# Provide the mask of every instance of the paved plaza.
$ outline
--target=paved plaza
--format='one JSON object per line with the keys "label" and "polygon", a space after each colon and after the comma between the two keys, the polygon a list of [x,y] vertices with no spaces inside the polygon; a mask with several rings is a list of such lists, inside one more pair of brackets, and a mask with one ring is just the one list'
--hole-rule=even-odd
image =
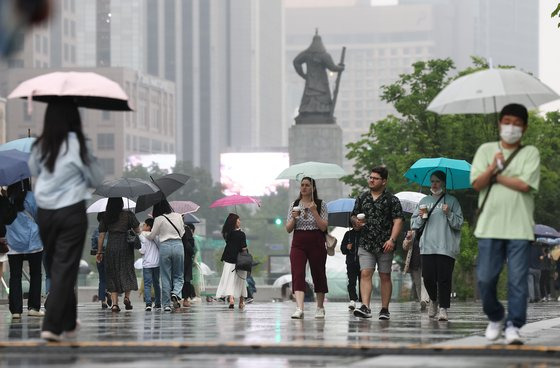
{"label": "paved plaza", "polygon": [[[427,312],[419,313],[417,303],[408,302],[391,304],[391,321],[364,320],[354,317],[343,303],[326,303],[326,320],[315,320],[313,304],[307,304],[303,321],[289,319],[295,305],[290,302],[252,303],[243,310],[229,310],[225,304],[218,302],[202,302],[170,314],[159,311],[145,312],[140,300],[133,300],[135,309],[116,313],[101,309],[97,303],[83,303],[79,305],[79,316],[82,327],[77,340],[48,344],[39,339],[41,318],[24,316],[20,321],[12,321],[6,305],[0,306],[0,366],[16,367],[39,366],[80,366],[143,367],[166,362],[192,366],[215,366],[224,364],[231,367],[318,367],[345,366],[354,367],[377,366],[392,367],[443,366],[465,367],[528,366],[560,366],[560,302],[532,303],[529,308],[529,322],[521,331],[527,343],[523,346],[505,346],[502,340],[490,346],[482,335],[487,322],[478,303],[453,302],[447,323],[428,319]],[[377,301],[373,306],[374,312],[378,306]]]}

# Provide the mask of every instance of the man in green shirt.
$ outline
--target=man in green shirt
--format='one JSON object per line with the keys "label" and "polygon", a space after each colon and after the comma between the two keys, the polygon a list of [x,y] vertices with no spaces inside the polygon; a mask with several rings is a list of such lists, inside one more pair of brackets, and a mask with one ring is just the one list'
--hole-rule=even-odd
{"label": "man in green shirt", "polygon": [[[470,179],[474,189],[479,192],[479,208],[482,207],[475,231],[478,240],[478,260],[477,271],[478,283],[484,311],[490,321],[485,333],[486,339],[495,340],[501,336],[505,324],[505,338],[508,344],[522,344],[518,331],[526,322],[528,286],[527,281],[530,243],[534,238],[534,194],[538,189],[540,178],[540,158],[538,149],[533,146],[521,146],[521,139],[528,126],[528,111],[523,105],[511,104],[503,108],[499,117],[500,141],[482,144],[478,149],[473,160]],[[506,260],[508,267],[508,312],[506,317],[503,305],[498,301],[496,287],[500,273]],[[519,150],[508,164],[508,158],[517,150]]]}

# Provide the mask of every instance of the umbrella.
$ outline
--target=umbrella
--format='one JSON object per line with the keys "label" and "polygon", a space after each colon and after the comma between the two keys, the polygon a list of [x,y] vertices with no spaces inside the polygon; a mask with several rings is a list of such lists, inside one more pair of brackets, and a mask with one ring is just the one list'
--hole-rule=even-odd
{"label": "umbrella", "polygon": [[144,269],[143,268],[143,258],[141,257],[142,258],[138,258],[134,263],[134,268],[140,270]]}
{"label": "umbrella", "polygon": [[164,176],[160,178],[153,180],[154,184],[159,188],[159,191],[155,193],[152,193],[140,196],[137,201],[136,213],[141,212],[146,210],[150,207],[159,202],[163,199],[167,197],[180,188],[191,178],[186,175],[177,173],[173,173]]}
{"label": "umbrella", "polygon": [[199,205],[191,201],[173,201],[169,202],[174,212],[182,214],[183,214],[195,212],[201,207]]}
{"label": "umbrella", "polygon": [[12,150],[0,151],[0,186],[7,186],[27,178],[32,177],[28,166],[29,154],[13,149]]}
{"label": "umbrella", "polygon": [[[290,274],[286,274],[277,278],[274,282],[272,286],[275,287],[280,287],[284,285],[292,282],[292,275]],[[313,283],[311,279],[307,278],[305,280],[307,283],[312,285]]]}
{"label": "umbrella", "polygon": [[191,213],[186,213],[183,215],[183,219],[185,224],[189,224],[200,223],[200,219],[196,216]]}
{"label": "umbrella", "polygon": [[93,193],[105,197],[124,197],[131,198],[146,194],[159,192],[159,188],[155,184],[145,180],[136,178],[121,178],[117,179],[104,181]]}
{"label": "umbrella", "polygon": [[32,152],[31,151],[32,146],[36,139],[36,138],[27,137],[27,138],[16,139],[0,145],[0,151],[10,150],[14,149],[23,152],[28,153]]}
{"label": "umbrella", "polygon": [[299,180],[306,176],[308,176],[314,179],[337,179],[347,174],[339,165],[328,163],[310,161],[293,165],[282,171],[275,179],[286,179]]}
{"label": "umbrella", "polygon": [[355,198],[342,198],[340,199],[334,200],[327,203],[328,217],[328,226],[334,226],[347,227],[351,226],[350,221],[350,216],[355,204]]}
{"label": "umbrella", "polygon": [[536,224],[534,227],[534,233],[536,237],[549,238],[560,238],[560,234],[558,231],[553,228],[549,226],[540,224]]}
{"label": "umbrella", "polygon": [[446,173],[446,189],[466,189],[471,187],[470,182],[470,170],[471,166],[466,160],[460,160],[444,158],[422,158],[415,162],[404,175],[408,179],[423,186],[430,186],[430,177],[433,172],[439,170]]}
{"label": "umbrella", "polygon": [[205,276],[207,276],[211,275],[215,273],[215,271],[211,270],[210,267],[205,264],[206,263],[201,262],[199,265],[201,274]]}
{"label": "umbrella", "polygon": [[[122,88],[115,82],[105,77],[95,73],[89,72],[54,72],[35,77],[27,80],[19,84],[8,96],[8,98],[25,98],[48,103],[60,97],[72,97],[75,104],[79,107],[107,110],[128,111],[132,110],[128,104],[128,97]],[[31,109],[30,102],[27,110]]]}
{"label": "umbrella", "polygon": [[426,196],[426,195],[420,192],[405,191],[394,194],[398,198],[399,198],[403,211],[410,213],[413,213],[420,200]]}
{"label": "umbrella", "polygon": [[[87,208],[86,213],[95,213],[104,212],[106,209],[108,198],[101,198],[95,202]],[[136,203],[128,198],[122,197],[124,205],[124,209],[127,210],[134,209],[136,205]]]}
{"label": "umbrella", "polygon": [[224,197],[213,202],[209,207],[211,208],[231,206],[235,206],[241,204],[256,204],[260,207],[260,201],[256,199],[249,196],[235,195]]}
{"label": "umbrella", "polygon": [[534,77],[523,72],[513,69],[487,69],[463,76],[450,83],[432,100],[427,109],[440,114],[459,114],[494,113],[500,110],[509,103],[520,103],[530,109],[540,105],[560,98],[560,96],[550,88]]}
{"label": "umbrella", "polygon": [[560,238],[551,238],[541,237],[537,237],[535,240],[536,242],[541,243],[548,245],[560,245]]}

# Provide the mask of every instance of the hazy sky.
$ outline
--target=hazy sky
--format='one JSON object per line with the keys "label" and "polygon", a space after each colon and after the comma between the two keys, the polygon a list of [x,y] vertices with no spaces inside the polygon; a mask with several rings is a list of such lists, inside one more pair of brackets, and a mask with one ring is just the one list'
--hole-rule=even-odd
{"label": "hazy sky", "polygon": [[[557,27],[558,22],[560,22],[560,18],[552,19],[549,14],[555,9],[556,1],[546,0],[539,0],[540,35],[539,50],[540,55],[539,68],[540,79],[555,91],[560,94],[560,28]],[[560,109],[560,101],[541,106],[541,110],[556,110]]]}

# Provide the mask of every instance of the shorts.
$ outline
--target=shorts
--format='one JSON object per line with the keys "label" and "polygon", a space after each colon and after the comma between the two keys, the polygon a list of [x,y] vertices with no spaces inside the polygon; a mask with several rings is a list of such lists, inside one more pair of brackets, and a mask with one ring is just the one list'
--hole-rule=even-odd
{"label": "shorts", "polygon": [[372,269],[374,272],[377,264],[378,272],[383,273],[391,273],[393,256],[393,252],[383,253],[372,253],[368,251],[361,247],[359,247],[358,252],[359,262],[360,266],[360,270]]}

